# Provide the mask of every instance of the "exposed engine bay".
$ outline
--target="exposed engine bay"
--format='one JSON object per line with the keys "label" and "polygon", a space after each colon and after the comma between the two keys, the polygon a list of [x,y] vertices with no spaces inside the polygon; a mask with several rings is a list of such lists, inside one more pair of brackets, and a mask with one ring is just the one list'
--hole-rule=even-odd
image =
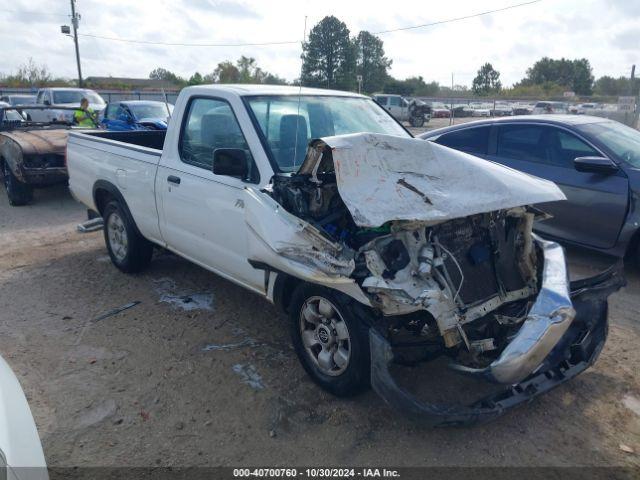
{"label": "exposed engine bay", "polygon": [[[467,217],[433,222],[402,220],[389,221],[379,226],[358,226],[340,195],[331,148],[322,141],[311,146],[309,157],[316,160],[312,172],[276,175],[266,192],[286,211],[315,227],[335,248],[330,260],[326,258],[326,252],[316,251],[315,265],[329,274],[352,277],[369,299],[371,306],[380,313],[390,336],[396,343],[410,348],[398,352],[398,356],[410,360],[416,356],[411,351],[463,353],[460,361],[469,366],[482,367],[494,360],[524,320],[539,288],[540,270],[531,231],[534,218],[540,212],[528,207],[517,207],[471,215]],[[281,253],[285,255],[304,256],[301,252],[284,248]],[[412,188],[399,182],[399,187],[413,192]],[[424,201],[417,192],[415,201]]]}

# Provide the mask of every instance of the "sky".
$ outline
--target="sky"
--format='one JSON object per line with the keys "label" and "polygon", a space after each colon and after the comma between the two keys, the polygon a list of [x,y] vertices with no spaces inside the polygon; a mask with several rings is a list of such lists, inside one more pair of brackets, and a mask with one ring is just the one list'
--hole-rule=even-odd
{"label": "sky", "polygon": [[[200,47],[145,45],[79,36],[83,75],[146,78],[151,70],[160,66],[186,77],[198,70],[203,75],[213,71],[218,63],[225,60],[235,61],[240,55],[255,57],[261,68],[290,80],[299,77],[301,46],[306,16],[308,30],[326,15],[334,15],[345,23],[354,36],[361,30],[376,32],[440,21],[523,3],[528,0],[395,0],[391,1],[301,0],[107,0],[77,0],[77,9],[81,16],[78,33],[153,42],[224,44],[278,42],[295,42],[281,45],[230,47]],[[396,79],[417,76],[446,85],[456,84],[470,86],[479,66],[488,61],[500,72],[503,85],[511,85],[524,77],[527,68],[543,56],[590,59],[594,75],[628,76],[634,63],[640,64],[640,0],[542,0],[536,3],[475,18],[424,28],[381,34],[387,56],[393,61],[390,72]],[[69,24],[70,0],[0,0],[0,73],[13,73],[31,56],[37,64],[46,64],[54,76],[75,78],[77,74],[72,39],[60,33],[60,25]]]}

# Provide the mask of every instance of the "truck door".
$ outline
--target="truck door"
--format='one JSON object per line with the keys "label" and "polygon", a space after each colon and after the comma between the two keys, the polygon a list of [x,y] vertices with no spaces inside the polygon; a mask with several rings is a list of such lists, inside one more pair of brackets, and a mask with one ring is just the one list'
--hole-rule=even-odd
{"label": "truck door", "polygon": [[168,247],[195,262],[227,278],[259,291],[264,291],[264,272],[254,269],[247,261],[247,230],[244,213],[244,186],[257,182],[249,178],[244,179],[213,174],[213,151],[220,148],[244,149],[249,160],[251,177],[255,177],[257,170],[250,151],[233,111],[228,102],[222,99],[206,97],[192,97],[186,107],[177,148],[173,147],[165,148],[156,178],[156,192],[160,214],[160,230]]}
{"label": "truck door", "polygon": [[407,109],[403,106],[403,102],[401,96],[390,96],[389,99],[389,110],[393,117],[400,121],[404,121],[407,120]]}

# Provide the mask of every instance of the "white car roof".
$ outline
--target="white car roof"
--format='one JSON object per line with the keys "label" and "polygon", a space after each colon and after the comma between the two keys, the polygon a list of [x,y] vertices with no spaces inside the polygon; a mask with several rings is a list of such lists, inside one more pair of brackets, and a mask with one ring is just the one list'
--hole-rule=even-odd
{"label": "white car roof", "polygon": [[239,96],[258,95],[295,95],[332,96],[370,98],[353,92],[324,89],[310,88],[305,87],[301,88],[297,86],[267,85],[241,84],[213,84],[211,85],[201,85],[189,87],[184,90],[195,92],[206,93],[227,92],[235,94]]}

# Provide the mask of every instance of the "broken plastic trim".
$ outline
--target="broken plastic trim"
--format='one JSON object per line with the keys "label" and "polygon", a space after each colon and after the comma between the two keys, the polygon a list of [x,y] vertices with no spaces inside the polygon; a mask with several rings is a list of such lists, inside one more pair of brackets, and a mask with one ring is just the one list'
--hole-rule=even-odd
{"label": "broken plastic trim", "polygon": [[574,320],[536,372],[517,384],[509,386],[500,392],[481,399],[469,405],[446,405],[421,402],[397,384],[388,369],[394,357],[391,345],[378,331],[370,328],[371,376],[372,389],[390,406],[415,421],[428,426],[444,426],[469,425],[493,420],[515,406],[529,401],[580,374],[596,361],[606,341],[608,326],[607,318],[608,306],[607,297],[625,285],[622,262],[620,262],[597,276],[571,283],[571,298],[576,315]]}

